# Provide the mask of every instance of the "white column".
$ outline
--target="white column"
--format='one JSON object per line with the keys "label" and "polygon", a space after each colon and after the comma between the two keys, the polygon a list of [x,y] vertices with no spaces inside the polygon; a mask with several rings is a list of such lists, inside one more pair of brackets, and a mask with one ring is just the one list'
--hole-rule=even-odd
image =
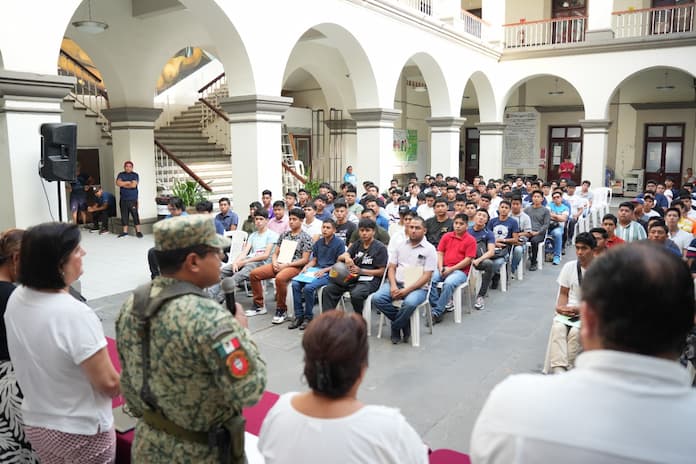
{"label": "white column", "polygon": [[[157,208],[155,200],[157,194],[154,147],[154,124],[163,109],[158,108],[138,107],[117,107],[102,111],[111,123],[114,171],[117,174],[123,170],[125,161],[133,161],[133,171],[138,173],[140,180],[138,186],[138,210],[142,224],[153,223],[157,218]],[[119,189],[115,188],[115,195],[119,198]]]}
{"label": "white column", "polygon": [[352,169],[358,178],[359,185],[366,180],[371,180],[381,189],[387,188],[393,175],[394,167],[393,135],[394,127],[394,121],[400,116],[400,110],[381,108],[370,108],[366,109],[353,109],[348,111],[356,122],[357,144],[357,157]]}
{"label": "white column", "polygon": [[591,188],[601,187],[605,187],[605,173],[607,160],[608,142],[608,136],[609,128],[612,122],[609,120],[600,119],[596,120],[581,120],[579,121],[583,129],[583,145],[582,150],[583,154],[582,165],[582,180],[591,180]]}
{"label": "white column", "polygon": [[505,6],[506,2],[498,0],[482,0],[482,20],[489,24],[488,26],[484,25],[482,31],[482,39],[494,46],[502,45],[504,40],[504,36],[503,25],[506,23],[505,18],[506,10]]}
{"label": "white column", "polygon": [[480,135],[479,158],[479,175],[483,176],[486,181],[491,178],[499,179],[503,177],[503,137],[505,124],[498,122],[482,122],[475,125],[479,130]]}
{"label": "white column", "polygon": [[41,147],[40,126],[44,123],[61,123],[61,105],[63,97],[73,88],[75,78],[58,76],[0,70],[0,184],[2,191],[0,198],[0,231],[11,227],[24,228],[40,223],[59,219],[58,199],[60,195],[62,206],[62,217],[64,221],[69,220],[64,184],[60,183],[60,194],[57,182],[46,182],[39,175],[39,164],[41,157]]}
{"label": "white column", "polygon": [[609,1],[590,1],[587,6],[588,10],[588,16],[586,30],[586,41],[610,40],[614,38],[612,19],[613,2]]}
{"label": "white column", "polygon": [[431,149],[430,172],[435,173],[441,172],[447,176],[458,176],[459,172],[460,129],[466,120],[466,118],[458,117],[438,117],[436,118],[429,118],[425,120],[431,128]]}
{"label": "white column", "polygon": [[273,194],[274,199],[283,199],[282,182],[282,149],[281,144],[283,115],[292,102],[292,98],[276,96],[246,95],[230,97],[221,100],[220,105],[230,118],[231,162],[234,194],[232,200],[234,210],[245,218],[249,203],[260,200],[262,191],[268,188]]}

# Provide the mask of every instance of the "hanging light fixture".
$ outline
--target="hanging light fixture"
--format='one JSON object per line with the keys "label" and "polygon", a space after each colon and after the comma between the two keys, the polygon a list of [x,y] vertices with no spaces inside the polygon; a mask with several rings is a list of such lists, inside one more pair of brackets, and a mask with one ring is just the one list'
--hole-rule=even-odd
{"label": "hanging light fixture", "polygon": [[658,85],[655,87],[657,90],[664,91],[670,91],[675,89],[675,85],[669,84],[668,79],[668,71],[664,71],[664,80],[663,84]]}
{"label": "hanging light fixture", "polygon": [[554,90],[548,91],[548,95],[557,96],[555,95],[560,95],[564,94],[564,91],[560,89],[559,90],[559,85],[558,78],[555,78],[555,86]]}
{"label": "hanging light fixture", "polygon": [[421,81],[407,79],[406,83],[407,83],[408,86],[412,88],[414,92],[418,92],[420,93],[425,92],[427,91],[427,87],[425,83]]}
{"label": "hanging light fixture", "polygon": [[101,21],[93,20],[92,15],[91,0],[87,0],[88,10],[88,20],[75,21],[71,24],[80,31],[92,34],[96,34],[100,33],[104,31],[109,27],[107,23]]}

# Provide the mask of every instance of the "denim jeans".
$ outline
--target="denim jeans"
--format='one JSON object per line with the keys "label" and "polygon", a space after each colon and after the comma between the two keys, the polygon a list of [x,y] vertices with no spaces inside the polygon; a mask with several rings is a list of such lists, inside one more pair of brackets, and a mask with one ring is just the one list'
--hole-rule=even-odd
{"label": "denim jeans", "polygon": [[[455,270],[443,280],[439,270],[436,270],[433,277],[429,300],[432,310],[433,316],[438,316],[444,313],[445,307],[452,297],[454,290],[467,281],[467,275],[461,270]],[[444,283],[441,289],[437,287],[437,284],[444,281]]]}
{"label": "denim jeans", "polygon": [[563,242],[564,227],[565,223],[561,223],[561,224],[550,231],[550,235],[552,235],[554,239],[554,257],[561,257],[562,248]]}
{"label": "denim jeans", "polygon": [[[417,289],[408,294],[403,301],[401,308],[397,308],[393,306],[390,291],[390,283],[385,282],[375,294],[372,299],[372,305],[392,321],[392,331],[399,330],[403,330],[410,331],[410,317],[419,305],[425,301],[427,295],[427,291],[423,289]],[[403,289],[403,284],[398,287]]]}
{"label": "denim jeans", "polygon": [[[313,318],[313,310],[315,299],[315,293],[319,288],[328,284],[329,282],[329,275],[327,271],[322,277],[315,278],[311,283],[306,283],[293,280],[292,285],[293,298],[295,317],[310,320]],[[304,306],[302,306],[302,297],[304,297]]]}

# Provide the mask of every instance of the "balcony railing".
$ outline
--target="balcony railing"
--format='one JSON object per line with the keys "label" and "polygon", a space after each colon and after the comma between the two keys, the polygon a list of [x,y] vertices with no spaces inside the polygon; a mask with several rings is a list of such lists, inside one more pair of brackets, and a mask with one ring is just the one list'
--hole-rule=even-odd
{"label": "balcony railing", "polygon": [[464,31],[466,33],[474,36],[480,39],[482,38],[482,31],[484,27],[489,25],[480,18],[472,14],[465,10],[461,10],[460,19],[463,25]]}
{"label": "balcony railing", "polygon": [[437,0],[390,0],[413,10],[415,10],[426,16],[436,16],[437,12]]}
{"label": "balcony railing", "polygon": [[585,30],[587,21],[587,17],[583,16],[559,18],[545,20],[533,21],[526,21],[518,23],[504,25],[505,37],[505,48],[511,48],[534,47],[559,44],[577,43],[585,41]]}
{"label": "balcony railing", "polygon": [[616,38],[641,37],[656,35],[673,34],[694,31],[696,7],[695,2],[684,5],[613,12],[613,27]]}

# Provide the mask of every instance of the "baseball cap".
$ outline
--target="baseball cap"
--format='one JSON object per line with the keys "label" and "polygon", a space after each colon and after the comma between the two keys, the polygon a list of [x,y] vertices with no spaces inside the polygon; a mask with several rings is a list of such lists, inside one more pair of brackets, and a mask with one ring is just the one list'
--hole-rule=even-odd
{"label": "baseball cap", "polygon": [[198,215],[182,216],[165,219],[154,224],[153,229],[155,244],[155,249],[159,251],[169,251],[187,248],[198,245],[205,245],[216,248],[224,248],[230,246],[231,243],[229,239],[217,234],[215,227],[214,220],[212,215],[202,215]]}
{"label": "baseball cap", "polygon": [[398,209],[398,214],[401,215],[407,214],[407,213],[411,212],[411,210],[408,206],[404,205],[400,205]]}

